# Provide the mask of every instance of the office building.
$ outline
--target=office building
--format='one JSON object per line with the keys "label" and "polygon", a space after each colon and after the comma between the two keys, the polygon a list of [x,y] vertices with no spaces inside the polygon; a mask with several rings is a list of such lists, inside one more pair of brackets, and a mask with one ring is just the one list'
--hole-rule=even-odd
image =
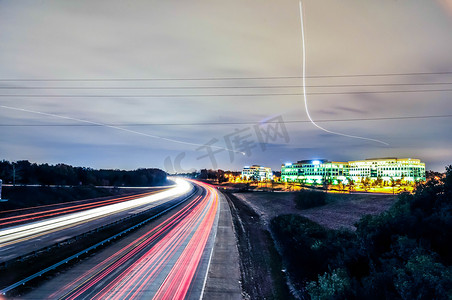
{"label": "office building", "polygon": [[271,180],[273,179],[273,175],[270,167],[263,167],[258,165],[254,165],[252,166],[245,166],[242,171],[241,175],[241,179],[244,180],[263,181],[267,180]]}
{"label": "office building", "polygon": [[384,181],[388,181],[401,179],[407,181],[413,182],[425,180],[425,164],[418,159],[406,158],[375,158],[355,161],[339,162],[324,160],[305,160],[294,163],[287,163],[281,166],[281,180],[284,182],[296,182],[312,184],[322,184],[327,180],[333,184],[337,184],[340,182],[346,184],[350,178],[355,182],[367,178],[371,180],[381,179]]}

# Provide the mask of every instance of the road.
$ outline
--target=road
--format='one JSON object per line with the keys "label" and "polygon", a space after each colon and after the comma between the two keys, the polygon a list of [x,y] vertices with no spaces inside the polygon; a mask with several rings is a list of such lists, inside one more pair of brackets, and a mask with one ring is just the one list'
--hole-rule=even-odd
{"label": "road", "polygon": [[58,203],[10,210],[0,211],[0,230],[8,227],[20,225],[26,223],[37,221],[49,218],[63,215],[75,212],[82,211],[94,208],[131,200],[147,196],[169,188],[170,187],[155,187],[150,191],[137,193],[136,191],[132,194],[113,197],[106,197],[100,198],[79,200],[68,202]]}
{"label": "road", "polygon": [[137,231],[92,256],[85,259],[70,269],[49,280],[29,293],[22,296],[23,299],[167,299],[199,299],[202,295],[210,262],[219,217],[218,194],[214,188],[202,183],[194,183],[201,187],[192,199],[158,219],[154,220]]}
{"label": "road", "polygon": [[[0,230],[0,263],[14,258],[54,244],[69,238],[89,231],[97,228],[103,225],[111,223],[131,215],[139,213],[170,202],[180,196],[187,193],[192,187],[188,182],[181,180],[177,180],[175,187],[149,194],[147,196],[125,201],[120,200],[111,202],[107,202],[98,207],[86,209],[42,220],[5,228]],[[17,219],[9,219],[2,222],[14,221]],[[75,211],[79,208],[75,205],[72,209]],[[24,216],[27,218],[40,216]]]}

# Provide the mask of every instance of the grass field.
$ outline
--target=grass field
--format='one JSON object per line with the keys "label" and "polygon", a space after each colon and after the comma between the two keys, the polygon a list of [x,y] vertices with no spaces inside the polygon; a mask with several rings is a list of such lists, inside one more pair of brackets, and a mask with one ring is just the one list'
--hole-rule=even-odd
{"label": "grass field", "polygon": [[243,201],[253,208],[260,216],[266,227],[272,218],[282,214],[297,214],[308,218],[328,228],[334,229],[345,228],[355,230],[354,223],[367,214],[378,214],[388,209],[394,202],[397,196],[391,195],[367,194],[327,194],[327,204],[323,206],[302,210],[297,209],[294,202],[295,192],[250,192],[248,193],[235,193],[234,195],[239,199]]}

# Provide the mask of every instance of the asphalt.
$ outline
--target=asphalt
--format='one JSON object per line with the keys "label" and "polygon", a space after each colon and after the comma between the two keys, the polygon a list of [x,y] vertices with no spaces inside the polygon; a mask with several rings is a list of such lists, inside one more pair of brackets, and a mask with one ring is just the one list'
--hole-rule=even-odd
{"label": "asphalt", "polygon": [[219,193],[220,207],[220,212],[215,242],[212,256],[206,282],[204,289],[203,299],[207,300],[236,299],[242,299],[242,292],[240,282],[240,278],[239,255],[237,247],[236,239],[233,227],[231,211],[227,202],[223,194]]}
{"label": "asphalt", "polygon": [[[203,289],[202,299],[216,300],[217,299],[242,299],[242,291],[240,283],[240,276],[239,257],[232,220],[231,212],[227,201],[221,193],[219,193],[219,211],[215,220],[216,230],[212,237],[212,242],[208,243],[206,253],[202,260],[200,269],[204,269],[208,273],[199,272],[198,280],[193,281],[190,299],[197,299],[196,294],[201,296],[201,289]],[[160,219],[154,221],[127,237],[93,255],[84,259],[73,267],[54,274],[40,285],[30,289],[19,297],[23,299],[41,299],[58,296],[55,292],[62,287],[69,285],[77,278],[81,275],[92,269],[108,257],[112,256],[117,250],[125,247],[145,230],[158,226],[159,223],[174,213],[174,211]]]}
{"label": "asphalt", "polygon": [[0,263],[1,263],[32,252],[58,243],[70,238],[98,228],[106,224],[112,223],[128,216],[137,214],[144,211],[155,209],[160,205],[170,205],[172,200],[176,199],[180,196],[175,196],[160,200],[138,207],[126,210],[100,218],[91,220],[88,222],[74,225],[70,227],[20,242],[7,246],[0,246]]}
{"label": "asphalt", "polygon": [[[24,291],[24,293],[10,299],[28,299],[32,300],[45,299],[56,299],[65,295],[70,289],[74,282],[78,282],[83,276],[91,271],[96,269],[99,265],[110,257],[114,256],[119,250],[125,248],[141,236],[146,232],[158,226],[164,221],[181,209],[191,201],[186,203],[157,219],[152,221],[136,231],[130,234],[113,244],[83,259],[71,267],[54,274],[47,276],[46,280],[34,287]],[[144,298],[151,299],[160,285],[152,285],[138,298]],[[106,279],[106,284],[115,278],[118,272],[127,267],[132,259],[125,264],[120,266],[110,275]],[[156,280],[160,283],[167,277],[162,273],[163,277]],[[102,288],[100,284],[96,284],[93,289],[98,289]],[[177,260],[178,255],[174,255],[173,261]],[[89,299],[89,297],[82,297],[80,299]],[[135,259],[140,257],[139,253]],[[200,293],[197,294],[199,299]],[[198,288],[199,292],[202,289]]]}

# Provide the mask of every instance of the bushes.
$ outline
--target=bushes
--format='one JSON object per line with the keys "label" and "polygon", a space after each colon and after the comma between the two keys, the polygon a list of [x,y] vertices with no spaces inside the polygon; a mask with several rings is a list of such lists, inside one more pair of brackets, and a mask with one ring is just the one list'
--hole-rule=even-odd
{"label": "bushes", "polygon": [[288,270],[299,281],[303,279],[308,279],[312,280],[317,279],[317,275],[328,271],[328,266],[336,260],[341,260],[343,249],[353,247],[353,233],[342,231],[331,231],[308,219],[297,215],[282,215],[271,220],[270,227],[278,243],[282,246],[283,256],[286,260],[288,266]]}
{"label": "bushes", "polygon": [[342,297],[346,298],[346,294],[350,292],[350,279],[347,273],[344,269],[335,269],[330,273],[326,273],[318,276],[318,280],[308,283],[306,288],[312,299],[323,299],[342,298]]}
{"label": "bushes", "polygon": [[305,288],[313,299],[452,299],[452,222],[452,167],[447,167],[446,178],[439,182],[433,180],[418,186],[414,195],[403,194],[390,210],[379,215],[363,217],[356,225],[358,230],[354,233],[326,229],[317,224],[302,217],[291,215],[280,216],[271,220],[271,228],[281,248],[293,281],[298,283],[300,289]]}
{"label": "bushes", "polygon": [[396,271],[395,286],[402,299],[447,299],[449,294],[451,293],[452,274],[451,270],[440,263],[436,262],[431,255],[422,254],[420,255],[413,255],[404,266]]}
{"label": "bushes", "polygon": [[309,208],[321,206],[326,204],[326,193],[322,192],[314,191],[302,190],[302,191],[295,193],[294,202],[295,200],[296,208],[301,209],[307,209]]}

